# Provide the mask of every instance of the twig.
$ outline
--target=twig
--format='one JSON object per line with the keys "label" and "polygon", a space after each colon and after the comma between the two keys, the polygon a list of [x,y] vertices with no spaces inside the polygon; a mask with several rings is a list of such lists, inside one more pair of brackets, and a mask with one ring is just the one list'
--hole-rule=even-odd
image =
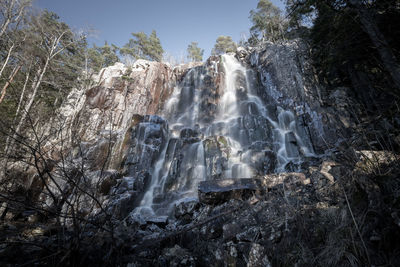
{"label": "twig", "polygon": [[347,195],[343,186],[341,185],[340,185],[343,191],[345,198],[347,206],[351,215],[352,219],[362,243],[366,254],[369,266],[371,266],[371,264],[369,255],[368,250],[365,243],[361,233],[359,229],[359,227],[357,223],[351,208]]}

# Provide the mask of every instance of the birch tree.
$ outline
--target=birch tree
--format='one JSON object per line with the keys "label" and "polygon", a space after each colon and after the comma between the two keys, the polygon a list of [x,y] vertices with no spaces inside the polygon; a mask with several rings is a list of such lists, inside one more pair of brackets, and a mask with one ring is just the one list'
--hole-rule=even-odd
{"label": "birch tree", "polygon": [[[38,16],[35,16],[30,19],[29,26],[26,30],[28,34],[24,48],[19,56],[21,61],[26,61],[26,73],[19,102],[14,121],[13,130],[7,139],[5,146],[5,155],[8,156],[15,142],[21,135],[25,122],[37,100],[37,96],[44,83],[51,83],[45,79],[59,66],[65,71],[69,64],[68,57],[77,50],[78,39],[83,37],[77,38],[67,25],[58,21],[58,15],[45,11]],[[60,81],[66,77],[59,77]]]}

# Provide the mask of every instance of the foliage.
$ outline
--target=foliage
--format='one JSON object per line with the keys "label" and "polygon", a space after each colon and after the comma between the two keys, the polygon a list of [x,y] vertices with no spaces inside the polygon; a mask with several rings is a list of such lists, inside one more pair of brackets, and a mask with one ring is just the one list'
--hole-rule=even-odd
{"label": "foliage", "polygon": [[370,1],[366,2],[354,0],[350,1],[324,0],[288,0],[286,3],[292,27],[298,29],[307,22],[310,18],[314,18],[310,34],[302,37],[310,41],[315,67],[319,74],[320,80],[324,81],[328,87],[346,86],[352,88],[357,97],[367,104],[376,103],[379,93],[383,92],[400,97],[399,81],[400,73],[399,62],[395,60],[400,58],[399,50],[400,44],[399,35],[400,31],[398,27],[387,26],[400,24],[400,9],[396,0],[380,1]]}
{"label": "foliage", "polygon": [[280,9],[274,5],[272,3],[270,0],[259,0],[256,10],[250,10],[250,19],[253,25],[250,29],[252,36],[257,36],[268,39],[268,40],[275,41],[283,38],[288,26],[286,20],[282,17]]}
{"label": "foliage", "polygon": [[190,42],[192,43],[188,45],[187,51],[188,55],[187,56],[189,60],[196,61],[202,61],[204,52],[204,49],[199,48],[197,42]]}
{"label": "foliage", "polygon": [[158,38],[155,30],[153,30],[149,37],[144,32],[132,33],[134,39],[129,39],[128,43],[123,46],[120,50],[121,55],[127,56],[131,56],[136,59],[144,59],[156,61],[161,62],[164,51],[161,44],[160,39]]}
{"label": "foliage", "polygon": [[235,52],[236,50],[236,44],[232,39],[230,36],[219,36],[217,39],[213,49],[212,50],[212,55],[218,55],[230,52]]}
{"label": "foliage", "polygon": [[97,72],[101,69],[115,64],[115,63],[119,61],[119,57],[118,57],[117,53],[119,49],[116,45],[112,44],[110,47],[106,41],[104,45],[105,46],[99,47],[95,45],[91,48],[87,49],[88,63],[91,68],[96,72]]}

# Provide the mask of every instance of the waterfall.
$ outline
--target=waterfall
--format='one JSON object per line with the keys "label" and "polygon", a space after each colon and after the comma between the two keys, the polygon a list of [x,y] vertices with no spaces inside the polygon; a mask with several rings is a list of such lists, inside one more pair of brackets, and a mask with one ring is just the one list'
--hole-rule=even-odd
{"label": "waterfall", "polygon": [[[211,67],[205,65],[193,68],[187,73],[180,84],[176,86],[172,95],[163,110],[169,125],[169,135],[167,143],[160,154],[152,172],[150,185],[141,202],[134,212],[144,215],[169,215],[175,203],[197,197],[197,186],[200,181],[213,179],[236,178],[249,178],[276,172],[294,171],[299,169],[303,157],[313,155],[312,149],[309,145],[308,139],[292,111],[283,109],[276,102],[271,112],[257,94],[260,90],[255,73],[243,65],[232,55],[222,55],[221,59],[222,73],[215,73],[218,68],[215,63]],[[212,82],[216,74],[223,78],[219,86]]]}

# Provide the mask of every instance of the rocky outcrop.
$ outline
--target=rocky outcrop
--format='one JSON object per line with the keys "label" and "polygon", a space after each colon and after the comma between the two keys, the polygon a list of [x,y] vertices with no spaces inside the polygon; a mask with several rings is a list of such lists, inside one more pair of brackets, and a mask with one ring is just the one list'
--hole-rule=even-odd
{"label": "rocky outcrop", "polygon": [[[358,132],[353,112],[357,107],[356,101],[348,97],[346,88],[337,88],[329,92],[319,84],[313,73],[305,47],[301,42],[292,41],[285,43],[268,43],[256,48],[240,48],[235,55],[213,56],[203,64],[192,64],[171,68],[165,64],[140,60],[130,67],[119,64],[102,70],[96,78],[97,85],[85,90],[73,90],[46,131],[58,135],[48,142],[43,152],[50,159],[40,163],[40,172],[33,176],[28,172],[22,173],[30,190],[18,190],[22,202],[40,200],[33,210],[25,210],[20,203],[10,206],[16,212],[7,218],[7,206],[0,209],[7,219],[23,220],[40,225],[25,230],[30,243],[22,243],[32,257],[47,259],[43,247],[59,252],[61,261],[76,255],[86,255],[78,264],[100,265],[110,259],[109,265],[134,266],[305,266],[383,265],[398,259],[396,252],[399,233],[399,157],[395,150],[398,134],[396,121],[379,122],[394,134],[389,138],[381,138],[374,142],[363,142],[375,132]],[[12,252],[23,239],[11,225],[0,225],[4,241],[11,235],[15,239],[0,246],[0,258],[17,264],[21,263]],[[54,214],[60,215],[54,226],[60,233],[40,224]],[[378,148],[381,141],[392,144],[394,152]],[[68,241],[56,246],[61,231]],[[38,248],[31,249],[32,241],[37,242]],[[85,244],[94,244],[87,249]]]}
{"label": "rocky outcrop", "polygon": [[283,43],[273,43],[267,42],[260,46],[249,49],[248,55],[244,60],[257,69],[262,87],[260,88],[264,101],[272,107],[277,104],[286,109],[292,110],[299,119],[298,124],[307,131],[315,151],[319,153],[324,153],[336,146],[340,138],[349,138],[355,122],[348,110],[353,110],[353,116],[358,110],[356,105],[347,95],[346,88],[337,88],[336,90],[329,92],[319,82],[312,65],[311,57],[308,46],[300,40],[296,39],[295,40]]}
{"label": "rocky outcrop", "polygon": [[176,82],[180,77],[168,66],[161,63],[142,60],[138,60],[130,68],[120,63],[108,68],[101,70],[98,79],[98,85],[87,90],[81,91],[73,90],[66,101],[77,102],[73,99],[79,99],[79,105],[65,105],[61,108],[60,113],[75,133],[74,137],[86,142],[97,138],[101,132],[114,131],[119,131],[123,133],[130,127],[134,114],[147,115],[157,114],[170,95]]}
{"label": "rocky outcrop", "polygon": [[225,179],[206,181],[200,182],[199,187],[199,198],[200,202],[208,204],[219,204],[227,201],[231,199],[240,199],[242,200],[247,199],[253,195],[262,191],[263,191],[260,180],[247,178],[243,178],[241,179]]}

